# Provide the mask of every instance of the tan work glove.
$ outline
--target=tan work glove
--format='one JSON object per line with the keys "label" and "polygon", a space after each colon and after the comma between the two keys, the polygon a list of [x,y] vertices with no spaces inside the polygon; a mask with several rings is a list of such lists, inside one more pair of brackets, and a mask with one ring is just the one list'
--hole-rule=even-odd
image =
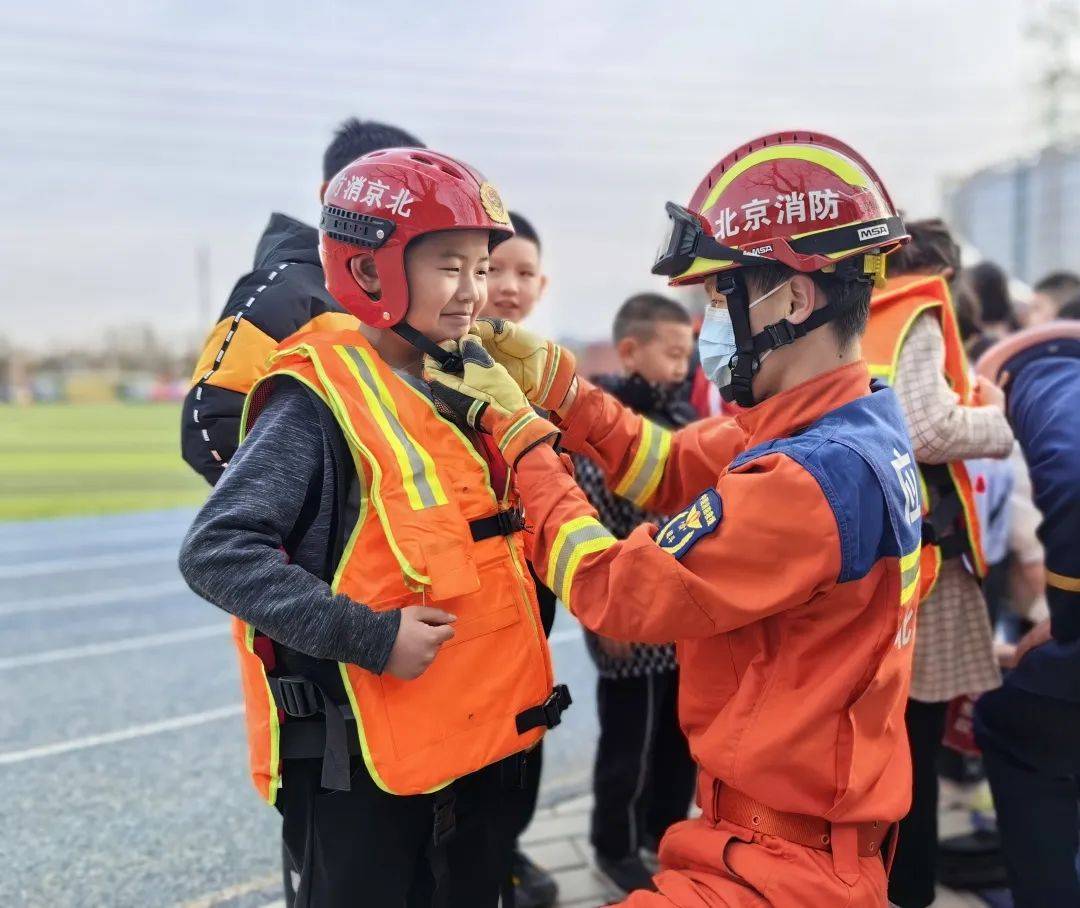
{"label": "tan work glove", "polygon": [[555,411],[562,404],[576,377],[576,359],[569,350],[530,332],[511,322],[496,318],[479,318],[470,331],[478,337],[495,362],[504,367],[532,403],[546,410]]}
{"label": "tan work glove", "polygon": [[[434,398],[473,428],[491,434],[508,464],[513,467],[522,455],[535,446],[544,443],[554,444],[559,435],[558,429],[535,412],[521,389],[502,366],[495,362],[475,336],[467,335],[456,347],[463,361],[463,372],[459,374],[445,372],[434,358],[426,355],[424,363],[424,377],[430,384]],[[452,349],[447,341],[444,347]]]}

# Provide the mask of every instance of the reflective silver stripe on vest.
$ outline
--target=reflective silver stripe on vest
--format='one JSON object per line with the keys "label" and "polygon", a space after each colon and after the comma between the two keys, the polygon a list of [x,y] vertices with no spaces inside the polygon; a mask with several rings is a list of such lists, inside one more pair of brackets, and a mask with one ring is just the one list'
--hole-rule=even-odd
{"label": "reflective silver stripe on vest", "polygon": [[[437,506],[438,502],[429,482],[424,462],[414,443],[392,410],[380,404],[382,414],[401,447],[405,452],[412,474],[411,478],[420,496],[421,502],[424,508]],[[354,348],[345,346],[345,350],[356,367],[360,376],[376,399],[380,397],[378,383],[365,361]]]}

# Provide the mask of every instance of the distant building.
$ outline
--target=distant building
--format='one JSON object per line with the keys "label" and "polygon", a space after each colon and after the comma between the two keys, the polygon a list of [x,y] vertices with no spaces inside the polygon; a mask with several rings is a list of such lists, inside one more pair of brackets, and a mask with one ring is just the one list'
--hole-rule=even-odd
{"label": "distant building", "polygon": [[1050,146],[1034,156],[986,168],[955,182],[946,189],[946,207],[950,223],[965,240],[979,251],[983,257],[999,264],[1016,277],[1031,284],[1048,272],[1065,268],[1080,271],[1080,145]]}

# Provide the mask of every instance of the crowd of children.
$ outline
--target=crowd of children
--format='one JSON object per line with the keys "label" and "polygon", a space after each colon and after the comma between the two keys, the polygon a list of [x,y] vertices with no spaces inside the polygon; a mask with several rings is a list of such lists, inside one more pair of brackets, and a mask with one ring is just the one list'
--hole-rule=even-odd
{"label": "crowd of children", "polygon": [[[182,546],[180,569],[195,592],[234,616],[255,788],[282,813],[285,897],[291,906],[554,906],[556,882],[517,845],[537,806],[545,734],[572,700],[553,676],[547,642],[559,597],[581,621],[597,674],[598,724],[590,839],[597,867],[640,905],[752,905],[885,905],[885,895],[901,908],[930,906],[938,874],[938,771],[950,704],[1000,687],[1001,671],[1039,644],[1072,645],[1060,619],[1012,649],[994,645],[999,600],[1040,600],[1043,551],[1035,535],[1044,472],[1025,470],[1029,443],[994,379],[972,376],[965,351],[989,349],[1021,324],[992,265],[962,270],[959,249],[940,220],[904,224],[872,168],[850,148],[825,137],[790,132],[741,147],[711,172],[687,209],[669,204],[674,233],[655,270],[675,284],[704,283],[709,302],[703,322],[672,297],[645,291],[625,300],[611,327],[619,374],[578,375],[571,352],[522,330],[547,287],[539,232],[479,172],[395,127],[347,120],[324,157],[319,229],[275,213],[209,337],[184,406],[183,456],[215,487]],[[733,225],[744,170],[784,185],[774,162],[789,145],[788,166],[804,168],[823,227],[814,238],[761,221]],[[1061,272],[1038,284],[1031,322],[1079,315],[1080,278]],[[981,737],[1004,751],[1001,711],[981,717]],[[1068,558],[1056,574],[1062,594],[1080,591]],[[995,797],[1022,785],[996,762]],[[1009,877],[1020,891],[1013,854],[1024,849],[1006,834]],[[695,797],[703,817],[687,821]]]}

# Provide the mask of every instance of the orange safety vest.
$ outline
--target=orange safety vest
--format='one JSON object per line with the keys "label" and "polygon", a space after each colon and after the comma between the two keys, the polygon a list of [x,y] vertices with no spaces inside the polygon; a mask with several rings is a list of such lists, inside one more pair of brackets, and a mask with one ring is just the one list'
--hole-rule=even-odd
{"label": "orange safety vest", "polygon": [[[940,276],[911,275],[890,279],[885,288],[872,296],[869,321],[862,343],[862,351],[872,376],[893,384],[902,345],[917,317],[925,313],[932,313],[938,318],[945,341],[944,373],[953,391],[959,396],[961,404],[971,405],[972,391],[969,369],[947,284]],[[978,578],[986,576],[986,564],[972,482],[964,461],[953,461],[941,469],[935,466],[920,465],[923,490],[924,516],[933,526],[935,513],[946,511],[948,498],[955,495],[959,502],[957,517],[966,543],[965,548],[973,571]],[[932,578],[923,591],[924,597],[930,593],[940,565],[941,549],[935,545],[926,545],[924,555],[928,553],[933,563],[923,558],[923,574]]]}
{"label": "orange safety vest", "polygon": [[[408,682],[343,663],[337,665],[355,718],[362,757],[379,788],[398,795],[426,793],[538,743],[543,727],[518,733],[515,717],[545,702],[553,690],[552,667],[532,581],[528,574],[521,531],[473,541],[469,522],[498,514],[517,503],[509,489],[494,490],[488,465],[460,429],[438,414],[432,401],[393,372],[358,331],[292,335],[277,348],[268,373],[248,396],[243,425],[249,427],[265,394],[257,395],[261,382],[285,375],[302,382],[324,401],[343,431],[362,485],[361,506],[330,588],[378,611],[427,602],[456,615],[455,632],[422,676]],[[288,721],[273,703],[255,629],[236,619],[233,632],[240,659],[253,781],[263,797],[273,803],[280,785],[279,748],[280,721]]]}

